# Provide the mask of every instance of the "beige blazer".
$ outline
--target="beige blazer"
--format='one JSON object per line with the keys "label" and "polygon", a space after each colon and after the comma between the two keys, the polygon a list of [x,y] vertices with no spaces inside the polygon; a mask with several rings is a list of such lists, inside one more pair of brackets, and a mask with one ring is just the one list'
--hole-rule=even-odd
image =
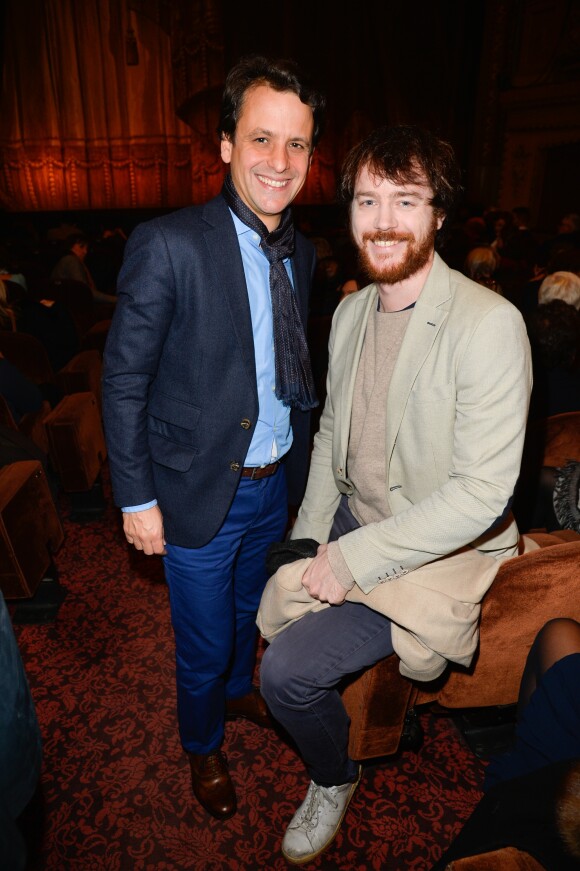
{"label": "beige blazer", "polygon": [[[522,315],[507,299],[448,268],[436,253],[433,266],[411,316],[392,377],[386,408],[386,495],[393,515],[382,522],[366,525],[342,537],[338,546],[362,593],[468,547],[496,561],[518,554],[519,532],[509,508],[519,473],[532,380],[530,347]],[[377,305],[378,291],[374,284],[346,298],[335,311],[329,342],[327,400],[315,438],[307,490],[290,537],[327,541],[341,493],[353,493],[346,464],[354,384],[370,311]],[[477,559],[466,582],[465,602],[479,601],[494,578],[486,560],[482,560],[483,585],[475,578]],[[472,582],[478,598],[467,593]]]}

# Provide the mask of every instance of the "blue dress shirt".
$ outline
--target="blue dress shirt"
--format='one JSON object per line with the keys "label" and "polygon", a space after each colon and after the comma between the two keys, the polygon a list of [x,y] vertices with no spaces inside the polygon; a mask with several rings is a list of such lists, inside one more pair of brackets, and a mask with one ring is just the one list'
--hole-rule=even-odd
{"label": "blue dress shirt", "polygon": [[[263,466],[282,458],[291,447],[293,437],[290,422],[290,408],[284,405],[275,395],[275,361],[273,331],[273,320],[269,280],[270,263],[260,247],[260,236],[231,212],[238,237],[248,293],[253,334],[259,406],[258,419],[245,461],[245,466]],[[122,508],[124,512],[129,513],[147,509],[157,504],[157,499],[145,504]],[[293,279],[290,260],[286,258],[283,262],[293,285]]]}

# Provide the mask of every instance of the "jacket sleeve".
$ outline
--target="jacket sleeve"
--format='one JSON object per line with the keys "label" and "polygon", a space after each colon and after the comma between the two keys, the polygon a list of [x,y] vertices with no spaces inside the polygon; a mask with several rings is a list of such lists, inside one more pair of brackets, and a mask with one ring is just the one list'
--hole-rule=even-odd
{"label": "jacket sleeve", "polygon": [[103,418],[115,503],[121,507],[147,503],[156,498],[147,433],[147,404],[150,386],[156,375],[165,340],[174,313],[175,287],[173,269],[163,234],[154,221],[137,226],[128,240],[118,283],[118,300],[107,339],[103,361]]}

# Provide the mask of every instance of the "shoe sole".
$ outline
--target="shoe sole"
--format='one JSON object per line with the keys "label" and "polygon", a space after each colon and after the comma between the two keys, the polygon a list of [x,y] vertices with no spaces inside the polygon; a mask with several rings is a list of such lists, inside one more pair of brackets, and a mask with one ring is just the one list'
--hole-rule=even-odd
{"label": "shoe sole", "polygon": [[282,848],[282,853],[285,859],[292,864],[297,865],[301,865],[313,860],[323,853],[333,842],[339,833],[342,823],[350,804],[352,798],[362,776],[362,765],[359,765],[359,771],[357,779],[352,785],[345,807],[334,832],[330,839],[317,851],[302,857],[296,858],[289,856]]}

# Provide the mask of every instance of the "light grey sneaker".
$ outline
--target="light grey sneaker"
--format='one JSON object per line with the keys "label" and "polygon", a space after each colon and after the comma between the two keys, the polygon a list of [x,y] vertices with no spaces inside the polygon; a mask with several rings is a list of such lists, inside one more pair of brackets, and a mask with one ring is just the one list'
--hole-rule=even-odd
{"label": "light grey sneaker", "polygon": [[300,864],[313,860],[331,844],[337,834],[351,799],[361,778],[362,766],[359,765],[358,775],[355,782],[329,787],[323,787],[311,781],[305,800],[297,810],[287,829],[282,842],[282,853],[288,861],[294,864]]}

